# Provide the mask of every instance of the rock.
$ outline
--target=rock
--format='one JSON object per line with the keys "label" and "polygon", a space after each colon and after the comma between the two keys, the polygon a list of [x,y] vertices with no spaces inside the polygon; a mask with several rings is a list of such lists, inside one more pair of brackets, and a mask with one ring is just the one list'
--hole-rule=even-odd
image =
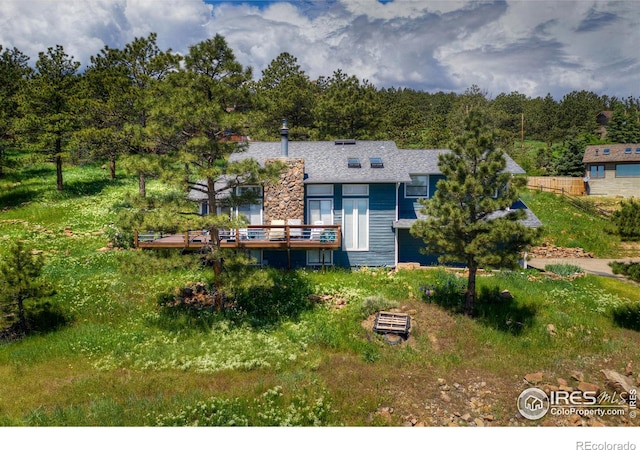
{"label": "rock", "polygon": [[414,425],[416,427],[426,427],[426,424],[423,422],[419,422]]}
{"label": "rock", "polygon": [[451,399],[449,395],[448,395],[443,391],[440,392],[441,400],[447,403],[450,403],[451,401]]}
{"label": "rock", "polygon": [[99,253],[111,251],[109,247],[103,247],[98,249],[97,248],[96,252],[101,252]]}
{"label": "rock", "polygon": [[632,380],[628,377],[622,375],[615,371],[611,370],[604,369],[600,371],[604,376],[606,385],[607,385],[614,389],[617,393],[621,394],[625,393],[628,394],[632,390],[637,388],[634,385]]}
{"label": "rock", "polygon": [[565,379],[561,378],[557,378],[557,384],[561,386],[568,386],[568,382]]}
{"label": "rock", "polygon": [[439,378],[438,377],[437,382],[439,386],[446,385],[446,380],[442,378]]}
{"label": "rock", "polygon": [[629,362],[626,366],[625,371],[625,375],[629,376],[633,375],[632,362]]}
{"label": "rock", "polygon": [[573,392],[574,390],[573,388],[567,385],[560,385],[558,388],[559,391],[569,392]]}
{"label": "rock", "polygon": [[536,384],[542,381],[543,377],[543,373],[541,372],[537,372],[535,373],[525,374],[524,378],[528,383],[532,384]]}
{"label": "rock", "polygon": [[581,381],[578,385],[577,389],[582,392],[595,392],[597,396],[598,395],[600,391],[600,387],[592,383]]}
{"label": "rock", "polygon": [[597,419],[595,418],[590,418],[588,425],[592,427],[605,427],[606,425]]}
{"label": "rock", "polygon": [[575,414],[574,414],[569,417],[569,424],[572,426],[582,426],[582,419],[579,415]]}
{"label": "rock", "polygon": [[465,413],[465,414],[461,416],[461,419],[467,422],[470,422],[471,420],[472,419],[470,414],[469,413]]}
{"label": "rock", "polygon": [[511,294],[509,290],[505,289],[500,294],[500,296],[504,299],[512,299],[514,298],[512,294]]}
{"label": "rock", "polygon": [[574,371],[571,375],[571,378],[577,381],[584,381],[584,375],[583,373],[578,371]]}
{"label": "rock", "polygon": [[484,421],[480,418],[476,418],[474,421],[475,425],[479,427],[484,427]]}
{"label": "rock", "polygon": [[495,416],[491,414],[486,414],[482,416],[482,419],[486,421],[490,421],[490,422],[495,420]]}
{"label": "rock", "polygon": [[445,385],[440,386],[440,390],[443,391],[449,391],[451,390],[450,385],[449,387],[446,383]]}
{"label": "rock", "polygon": [[547,331],[550,336],[556,336],[557,333],[556,330],[555,326],[552,324],[548,324],[547,327]]}

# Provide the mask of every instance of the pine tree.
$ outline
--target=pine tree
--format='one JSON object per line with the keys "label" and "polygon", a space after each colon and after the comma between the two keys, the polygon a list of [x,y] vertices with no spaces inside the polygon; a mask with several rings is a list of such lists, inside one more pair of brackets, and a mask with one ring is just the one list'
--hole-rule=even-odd
{"label": "pine tree", "polygon": [[54,48],[49,48],[46,53],[41,52],[36,63],[36,74],[26,82],[24,88],[19,97],[19,108],[22,116],[18,122],[20,131],[30,147],[34,147],[55,163],[57,176],[57,190],[63,190],[63,159],[68,154],[71,135],[78,125],[74,106],[80,63],[65,53],[63,47],[59,45]]}
{"label": "pine tree", "polygon": [[32,253],[21,241],[17,241],[9,250],[8,256],[0,261],[0,305],[7,316],[17,315],[18,319],[17,324],[20,330],[24,332],[28,330],[28,325],[26,316],[25,301],[38,299],[50,293],[44,286],[40,278],[43,265],[43,261],[41,257]]}
{"label": "pine tree", "polygon": [[427,253],[441,254],[440,261],[444,263],[451,262],[464,263],[469,271],[464,312],[471,316],[476,298],[476,271],[482,267],[512,267],[516,265],[521,251],[532,242],[535,232],[519,222],[525,212],[521,210],[506,211],[518,198],[517,188],[522,183],[505,171],[506,161],[503,152],[494,147],[493,137],[485,123],[484,117],[478,111],[471,111],[465,121],[465,132],[451,145],[451,152],[439,156],[439,167],[446,178],[438,182],[436,191],[432,199],[421,201],[423,207],[422,211],[429,218],[416,221],[411,230],[412,236],[424,239]]}

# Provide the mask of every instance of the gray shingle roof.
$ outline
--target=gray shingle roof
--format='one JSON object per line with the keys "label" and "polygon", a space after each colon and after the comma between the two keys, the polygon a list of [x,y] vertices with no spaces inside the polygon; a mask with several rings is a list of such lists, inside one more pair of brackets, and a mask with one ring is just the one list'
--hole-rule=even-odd
{"label": "gray shingle roof", "polygon": [[[398,149],[393,141],[357,141],[355,145],[337,145],[332,141],[305,142],[293,141],[289,143],[289,158],[303,158],[305,162],[306,183],[364,183],[411,182],[410,174],[441,174],[438,165],[438,155],[450,151],[446,149]],[[281,157],[281,142],[251,142],[245,152],[232,154],[231,161],[252,157],[263,165],[265,159]],[[505,154],[507,162],[507,171],[516,174],[525,174],[524,170]],[[371,168],[369,157],[381,157],[383,168]],[[362,168],[348,168],[347,158],[359,158]]]}
{"label": "gray shingle roof", "polygon": [[[530,228],[537,228],[543,225],[541,221],[537,217],[522,200],[518,200],[512,205],[511,209],[521,209],[525,211],[526,217],[518,222]],[[419,219],[425,220],[429,217],[419,212],[417,212],[418,219],[400,219],[394,222],[392,227],[399,229],[410,229],[413,224]],[[511,212],[507,210],[501,210],[493,213],[488,216],[487,219],[491,220],[502,217]]]}
{"label": "gray shingle roof", "polygon": [[[617,144],[595,145],[590,145],[586,146],[583,161],[585,163],[590,163],[599,162],[603,163],[610,162],[640,162],[640,143],[630,143],[628,144]],[[606,148],[610,151],[605,152]]]}

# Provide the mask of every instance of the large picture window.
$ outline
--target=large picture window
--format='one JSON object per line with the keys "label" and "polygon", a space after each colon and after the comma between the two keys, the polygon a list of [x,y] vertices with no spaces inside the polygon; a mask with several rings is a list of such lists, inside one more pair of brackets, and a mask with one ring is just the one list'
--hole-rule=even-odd
{"label": "large picture window", "polygon": [[364,251],[368,250],[369,236],[368,211],[368,199],[357,199],[343,199],[344,217],[344,241],[346,250],[351,250]]}
{"label": "large picture window", "polygon": [[640,163],[633,163],[629,164],[616,164],[616,177],[640,177]]}
{"label": "large picture window", "polygon": [[429,195],[428,189],[429,179],[429,175],[411,175],[411,182],[405,185],[405,197],[428,197]]}

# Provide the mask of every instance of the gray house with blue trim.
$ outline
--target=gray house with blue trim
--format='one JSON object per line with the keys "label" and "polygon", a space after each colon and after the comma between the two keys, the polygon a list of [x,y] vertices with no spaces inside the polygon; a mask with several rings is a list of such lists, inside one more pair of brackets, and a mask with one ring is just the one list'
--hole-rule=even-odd
{"label": "gray house with blue trim", "polygon": [[[419,199],[433,197],[437,183],[443,176],[438,167],[438,158],[446,149],[398,149],[393,141],[367,141],[345,140],[314,142],[288,142],[286,128],[282,128],[282,142],[250,142],[245,152],[233,154],[230,159],[253,158],[263,165],[275,160],[285,161],[288,165],[279,182],[271,186],[255,186],[259,199],[258,203],[218,212],[245,216],[251,227],[246,233],[262,231],[260,227],[286,227],[286,242],[297,232],[300,238],[312,236],[314,231],[328,225],[338,227],[331,230],[340,233],[339,239],[327,248],[307,248],[303,245],[282,245],[274,249],[269,245],[244,247],[259,264],[289,267],[332,265],[345,267],[372,266],[394,267],[399,263],[411,262],[426,265],[437,265],[437,256],[421,254],[424,242],[412,237],[409,232],[412,224],[421,217]],[[192,190],[189,199],[199,202],[201,215],[209,212],[204,194]],[[540,226],[540,222],[521,201],[512,206],[527,210],[527,226]],[[506,155],[508,171],[514,174],[524,174],[524,170]],[[232,233],[230,239],[241,238]]]}

